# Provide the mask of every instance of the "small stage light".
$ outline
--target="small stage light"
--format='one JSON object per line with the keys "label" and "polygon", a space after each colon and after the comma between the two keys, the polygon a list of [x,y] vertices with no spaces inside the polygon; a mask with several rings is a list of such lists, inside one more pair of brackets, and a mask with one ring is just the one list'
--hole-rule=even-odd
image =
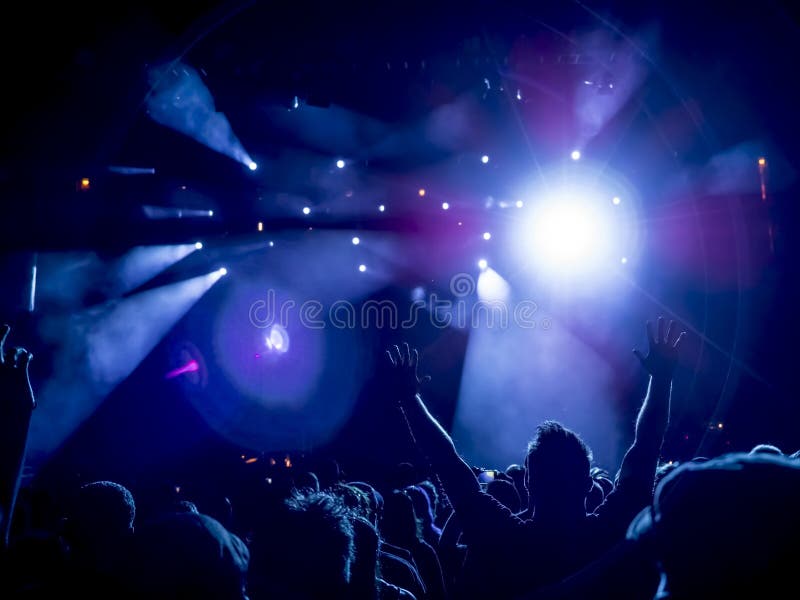
{"label": "small stage light", "polygon": [[418,195],[423,198],[426,194],[426,190],[424,188],[420,188],[418,191]]}
{"label": "small stage light", "polygon": [[201,250],[203,249],[203,245],[202,242],[198,242],[200,241],[196,242],[194,246],[196,250]]}
{"label": "small stage light", "polygon": [[359,264],[358,270],[363,273],[364,272],[366,271],[366,265],[362,264],[360,266]]}
{"label": "small stage light", "polygon": [[490,159],[488,155],[483,155],[481,158],[481,162],[484,164],[486,164],[488,163]]}
{"label": "small stage light", "polygon": [[223,267],[219,269],[218,272],[221,275],[219,276],[224,276],[228,274],[228,270],[224,267]]}
{"label": "small stage light", "polygon": [[443,210],[447,210],[451,207],[450,206],[448,202],[443,202],[442,205],[441,204]]}
{"label": "small stage light", "polygon": [[251,171],[255,171],[256,170],[258,166],[256,162],[252,161],[250,161],[247,166]]}
{"label": "small stage light", "polygon": [[481,259],[478,261],[478,265],[481,270],[484,270],[488,267],[488,263],[486,259]]}
{"label": "small stage light", "polygon": [[515,204],[517,208],[522,208],[524,205],[523,201],[521,200],[517,200]]}
{"label": "small stage light", "polygon": [[173,379],[183,374],[196,372],[200,370],[199,363],[195,360],[190,360],[189,362],[182,366],[174,369],[170,371],[165,375],[165,379]]}
{"label": "small stage light", "polygon": [[85,191],[90,189],[90,179],[88,178],[82,178],[79,183],[79,186],[80,190]]}
{"label": "small stage light", "polygon": [[214,215],[214,211],[209,209],[208,214],[209,217],[213,217]]}
{"label": "small stage light", "polygon": [[614,205],[618,205],[621,203],[621,199],[617,196],[616,196],[612,198],[612,202]]}
{"label": "small stage light", "polygon": [[483,239],[488,241],[492,237],[490,232],[484,232],[483,235]]}
{"label": "small stage light", "polygon": [[621,259],[621,263],[623,264],[627,264],[628,260],[627,257],[622,257]]}
{"label": "small stage light", "polygon": [[381,205],[383,204],[379,205],[378,209],[380,212],[384,212],[385,210],[385,205]]}
{"label": "small stage light", "polygon": [[307,206],[303,208],[302,211],[304,215],[309,215],[311,211],[311,209]]}
{"label": "small stage light", "polygon": [[259,232],[263,232],[264,227],[263,222],[258,222],[257,225],[257,229]]}
{"label": "small stage light", "polygon": [[576,161],[580,159],[581,157],[581,152],[577,150],[573,150],[570,156],[572,160]]}
{"label": "small stage light", "polygon": [[[762,167],[766,165],[766,159],[762,157],[758,159],[758,165]],[[89,180],[85,180],[83,181],[87,181]]]}
{"label": "small stage light", "polygon": [[355,245],[359,245],[360,243],[360,238],[356,236],[352,238],[352,244]]}
{"label": "small stage light", "polygon": [[340,159],[336,161],[336,164],[337,168],[342,169],[345,167],[345,161],[341,159]]}

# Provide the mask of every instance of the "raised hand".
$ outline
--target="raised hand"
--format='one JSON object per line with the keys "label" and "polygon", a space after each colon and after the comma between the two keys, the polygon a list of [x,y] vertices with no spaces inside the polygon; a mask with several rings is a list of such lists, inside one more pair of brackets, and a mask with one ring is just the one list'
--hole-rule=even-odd
{"label": "raised hand", "polygon": [[660,316],[657,321],[657,331],[654,331],[653,323],[649,320],[646,326],[649,345],[648,355],[644,356],[639,350],[635,349],[634,352],[644,368],[656,379],[668,380],[672,378],[678,360],[680,347],[686,335],[685,330],[678,333],[679,328],[674,321],[670,321],[668,328],[665,327],[665,320]]}
{"label": "raised hand", "polygon": [[36,408],[36,402],[30,382],[28,372],[28,367],[33,355],[23,348],[17,347],[6,349],[6,341],[11,330],[10,325],[1,325],[0,330],[0,402],[6,403],[10,407],[28,410]]}
{"label": "raised hand", "polygon": [[427,376],[421,378],[418,375],[419,355],[417,350],[411,348],[405,343],[401,346],[395,345],[386,351],[389,366],[387,370],[387,383],[403,402],[414,397],[420,390],[420,386],[431,379]]}

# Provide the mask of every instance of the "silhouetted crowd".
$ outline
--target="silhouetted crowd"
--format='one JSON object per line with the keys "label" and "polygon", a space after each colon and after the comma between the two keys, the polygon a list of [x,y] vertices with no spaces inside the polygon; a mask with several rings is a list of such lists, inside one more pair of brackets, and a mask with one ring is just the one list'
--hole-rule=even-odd
{"label": "silhouetted crowd", "polygon": [[35,397],[28,378],[29,352],[8,346],[9,326],[0,330],[0,524],[3,534],[0,598],[233,598],[307,600],[342,598],[357,600],[531,599],[792,598],[800,596],[794,568],[800,558],[800,457],[763,443],[751,451],[689,461],[661,463],[661,446],[669,421],[672,379],[685,333],[661,320],[648,326],[649,352],[636,354],[649,376],[648,390],[636,419],[634,440],[615,474],[593,465],[592,453],[579,435],[553,420],[538,425],[522,462],[503,469],[477,469],[464,462],[448,433],[426,407],[417,351],[405,345],[390,348],[380,374],[382,399],[406,426],[426,465],[399,465],[391,485],[346,480],[334,460],[314,471],[296,468],[288,484],[253,486],[250,508],[240,511],[228,501],[211,517],[188,500],[168,502],[142,520],[131,491],[114,481],[96,481],[77,486],[69,502],[58,508],[58,520],[36,519],[29,499],[18,499],[29,422],[34,417]]}

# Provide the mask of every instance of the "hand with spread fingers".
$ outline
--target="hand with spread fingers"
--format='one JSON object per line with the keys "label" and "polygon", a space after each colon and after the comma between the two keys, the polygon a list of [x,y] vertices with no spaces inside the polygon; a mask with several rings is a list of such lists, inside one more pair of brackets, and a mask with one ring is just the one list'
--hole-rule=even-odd
{"label": "hand with spread fingers", "polygon": [[660,316],[657,321],[657,330],[654,330],[653,322],[647,321],[647,332],[649,347],[647,357],[638,350],[634,350],[634,353],[640,361],[645,370],[652,375],[654,379],[665,380],[671,380],[678,362],[680,348],[686,336],[686,331],[680,331],[674,320],[669,322],[669,326],[665,328],[665,320]]}
{"label": "hand with spread fingers", "polygon": [[405,342],[402,346],[395,345],[386,351],[389,364],[386,376],[387,382],[393,393],[397,394],[402,402],[410,400],[421,390],[421,386],[429,381],[430,377],[418,377],[419,355],[417,349],[413,349]]}
{"label": "hand with spread fingers", "polygon": [[36,402],[30,382],[28,371],[29,364],[33,357],[31,353],[20,347],[6,348],[6,342],[11,330],[10,325],[1,325],[0,330],[0,402],[13,403],[14,408],[31,409],[36,408]]}

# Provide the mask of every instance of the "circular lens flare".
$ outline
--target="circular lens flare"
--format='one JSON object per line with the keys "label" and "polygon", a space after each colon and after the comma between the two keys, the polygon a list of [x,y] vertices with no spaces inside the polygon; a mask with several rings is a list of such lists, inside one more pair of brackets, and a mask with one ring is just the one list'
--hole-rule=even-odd
{"label": "circular lens flare", "polygon": [[288,352],[290,342],[289,335],[285,328],[278,324],[273,324],[269,333],[265,338],[265,344],[268,350],[282,354]]}

